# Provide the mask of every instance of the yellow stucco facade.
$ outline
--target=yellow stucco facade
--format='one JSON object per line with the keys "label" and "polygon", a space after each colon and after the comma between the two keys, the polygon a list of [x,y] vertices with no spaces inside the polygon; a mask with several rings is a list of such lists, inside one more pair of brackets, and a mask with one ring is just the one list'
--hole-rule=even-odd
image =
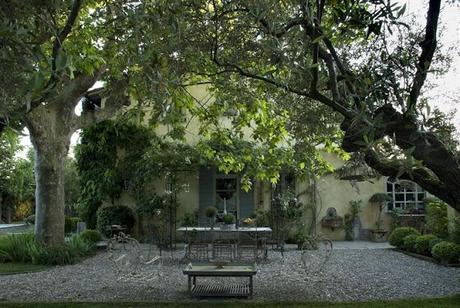
{"label": "yellow stucco facade", "polygon": [[[304,192],[310,189],[310,193],[299,194],[299,202],[306,203],[316,200],[317,211],[316,218],[316,231],[334,240],[343,240],[345,236],[344,228],[333,229],[321,226],[321,220],[326,214],[328,208],[335,208],[339,216],[343,217],[350,212],[350,202],[361,200],[361,211],[359,218],[362,230],[375,229],[379,210],[377,205],[369,203],[369,199],[373,194],[386,192],[386,177],[374,178],[371,182],[361,182],[353,183],[339,179],[333,174],[329,174],[313,181],[296,181],[296,193]],[[199,190],[200,172],[184,176],[179,184],[185,184],[189,188],[178,195],[179,206],[177,214],[179,222],[186,213],[192,213],[200,210],[200,195]],[[269,210],[271,205],[272,189],[270,184],[255,181],[251,193],[253,194],[254,210],[259,209]],[[195,101],[199,102],[204,107],[214,102],[212,95],[207,91],[204,85],[188,87],[188,91]],[[200,139],[198,118],[191,118],[188,122],[185,132],[185,139],[188,144],[195,145]],[[323,152],[323,157],[338,170],[345,162],[336,155]],[[124,192],[116,203],[135,207],[135,200]],[[381,216],[383,229],[390,231],[391,219],[389,213],[384,209]],[[165,184],[161,179],[154,182],[152,186],[157,193],[161,194],[165,192]],[[156,128],[157,135],[165,135],[169,130],[168,126],[161,125]],[[230,125],[229,118],[220,118],[220,125],[225,126]],[[312,217],[305,215],[303,218],[308,225]],[[250,139],[250,129],[244,134]],[[311,187],[314,187],[314,198],[312,198]]]}

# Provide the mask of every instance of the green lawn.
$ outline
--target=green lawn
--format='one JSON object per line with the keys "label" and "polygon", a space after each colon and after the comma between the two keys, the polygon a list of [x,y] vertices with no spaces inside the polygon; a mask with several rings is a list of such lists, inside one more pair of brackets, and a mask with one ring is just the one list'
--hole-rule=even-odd
{"label": "green lawn", "polygon": [[47,268],[49,268],[49,266],[41,265],[36,265],[28,263],[0,263],[0,275],[13,274],[24,273],[35,272],[43,270]]}
{"label": "green lawn", "polygon": [[26,304],[2,303],[0,306],[5,307],[35,307],[39,308],[44,307],[60,308],[87,307],[101,308],[118,307],[165,307],[169,308],[178,307],[185,307],[189,308],[193,307],[206,308],[217,307],[221,308],[240,307],[252,307],[257,308],[274,307],[278,308],[285,307],[307,307],[311,308],[322,307],[345,308],[384,308],[388,307],[407,308],[411,308],[415,307],[420,308],[430,307],[449,308],[456,308],[460,307],[460,295],[452,297],[425,299],[412,299],[392,301],[384,301],[344,303],[325,303],[315,302],[293,303],[276,303],[235,301],[237,302],[225,301],[218,301],[214,300],[195,302],[173,303],[152,303],[144,302],[122,303],[98,303],[50,303],[30,303]]}

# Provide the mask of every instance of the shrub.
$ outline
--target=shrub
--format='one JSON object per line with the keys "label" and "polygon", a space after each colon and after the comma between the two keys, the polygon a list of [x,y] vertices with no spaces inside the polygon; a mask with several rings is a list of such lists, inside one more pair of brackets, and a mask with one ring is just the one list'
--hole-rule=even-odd
{"label": "shrub", "polygon": [[455,243],[460,245],[460,217],[455,217],[453,221],[453,228],[451,234],[451,240]]}
{"label": "shrub", "polygon": [[65,216],[65,234],[74,233],[76,232],[77,228],[77,224],[79,220],[79,218],[77,217],[73,217]]}
{"label": "shrub", "polygon": [[232,214],[230,213],[223,215],[223,222],[226,224],[232,224],[234,222],[235,218],[236,217]]}
{"label": "shrub", "polygon": [[63,245],[57,246],[50,246],[36,245],[30,248],[30,253],[31,259],[33,264],[50,265],[60,265],[73,264],[82,259],[83,257],[91,255],[95,252],[95,247],[93,243],[86,242],[78,237],[72,237],[69,242]]}
{"label": "shrub", "polygon": [[95,250],[95,245],[77,237],[73,237],[67,244],[60,246],[44,246],[38,242],[33,234],[21,234],[17,235],[13,234],[13,235],[4,236],[0,238],[0,262],[31,262],[35,264],[50,265],[56,265],[71,264],[83,257],[92,254]]}
{"label": "shrub", "polygon": [[449,234],[448,229],[448,222],[447,207],[446,203],[436,199],[429,199],[426,208],[426,226],[430,232],[440,238],[444,239],[448,238]]}
{"label": "shrub", "polygon": [[442,241],[434,246],[431,252],[434,258],[443,263],[458,263],[460,258],[460,245],[450,242],[446,241]]}
{"label": "shrub", "polygon": [[30,233],[24,234],[13,234],[2,237],[0,244],[0,253],[2,262],[27,262],[31,261],[30,252],[31,247],[39,245],[34,235]]}
{"label": "shrub", "polygon": [[429,256],[431,253],[430,242],[433,240],[438,239],[435,235],[429,234],[425,235],[417,236],[414,248],[417,253]]}
{"label": "shrub", "polygon": [[418,237],[419,236],[415,234],[411,234],[404,237],[403,242],[403,248],[408,251],[412,252],[416,252],[415,247],[416,241]]}
{"label": "shrub", "polygon": [[413,234],[416,235],[420,235],[420,233],[415,229],[411,227],[398,227],[400,228],[395,228],[389,237],[389,242],[390,244],[399,248],[403,247],[404,243],[404,238],[409,235]]}
{"label": "shrub", "polygon": [[78,237],[82,240],[83,240],[90,243],[96,243],[102,240],[102,236],[99,231],[87,229],[80,233]]}
{"label": "shrub", "polygon": [[192,213],[185,213],[181,224],[182,227],[186,227],[197,226],[198,224],[198,220],[196,211]]}
{"label": "shrub", "polygon": [[205,208],[205,213],[206,217],[211,218],[215,217],[217,214],[217,208],[216,208],[212,206]]}
{"label": "shrub", "polygon": [[133,227],[135,223],[135,218],[132,209],[126,206],[120,205],[112,205],[99,208],[97,212],[97,228],[102,234],[109,235],[109,232],[107,232],[106,227],[112,225],[120,225],[126,227],[128,234]]}
{"label": "shrub", "polygon": [[[94,254],[94,253],[96,249],[95,242],[91,242],[82,238],[79,236],[73,236],[66,245],[68,247],[69,253],[72,257],[74,261],[77,261],[84,257]],[[101,237],[101,236],[98,232],[99,238]],[[90,231],[95,231],[93,230],[87,230]]]}
{"label": "shrub", "polygon": [[431,255],[432,248],[437,244],[443,241],[442,239],[437,238],[432,240],[431,240],[429,244],[430,253]]}

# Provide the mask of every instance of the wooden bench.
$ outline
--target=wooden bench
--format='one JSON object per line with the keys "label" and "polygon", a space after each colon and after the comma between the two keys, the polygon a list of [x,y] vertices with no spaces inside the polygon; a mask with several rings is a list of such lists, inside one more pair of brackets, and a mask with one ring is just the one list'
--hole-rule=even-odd
{"label": "wooden bench", "polygon": [[[188,290],[192,296],[203,297],[245,297],[252,298],[253,294],[253,276],[257,273],[256,264],[231,263],[224,265],[218,265],[211,263],[202,263],[194,264],[190,263],[183,271],[184,274],[188,276]],[[204,284],[197,284],[197,277],[248,277],[249,279],[248,283],[216,285],[203,283]]]}

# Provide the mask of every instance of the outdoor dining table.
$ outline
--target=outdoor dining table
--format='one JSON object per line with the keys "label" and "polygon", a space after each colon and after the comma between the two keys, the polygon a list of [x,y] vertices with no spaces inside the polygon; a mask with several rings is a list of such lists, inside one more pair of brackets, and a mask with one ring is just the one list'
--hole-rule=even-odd
{"label": "outdoor dining table", "polygon": [[237,239],[240,234],[246,235],[253,239],[264,238],[268,237],[273,230],[269,227],[240,227],[236,228],[206,227],[181,227],[176,230],[179,232],[184,232],[185,238],[187,242],[189,241],[191,236],[204,236],[208,234],[213,234],[220,238],[223,237],[228,238]]}
{"label": "outdoor dining table", "polygon": [[270,235],[273,230],[269,227],[240,227],[236,228],[204,227],[181,227],[176,230],[184,233],[184,239],[187,244],[188,245],[194,242],[196,243],[198,238],[200,243],[210,243],[218,241],[229,241],[234,243],[238,243],[242,240],[247,240],[249,239],[256,244],[261,240],[263,241],[262,247],[261,247],[264,253],[264,258],[267,258],[267,249],[265,241]]}

